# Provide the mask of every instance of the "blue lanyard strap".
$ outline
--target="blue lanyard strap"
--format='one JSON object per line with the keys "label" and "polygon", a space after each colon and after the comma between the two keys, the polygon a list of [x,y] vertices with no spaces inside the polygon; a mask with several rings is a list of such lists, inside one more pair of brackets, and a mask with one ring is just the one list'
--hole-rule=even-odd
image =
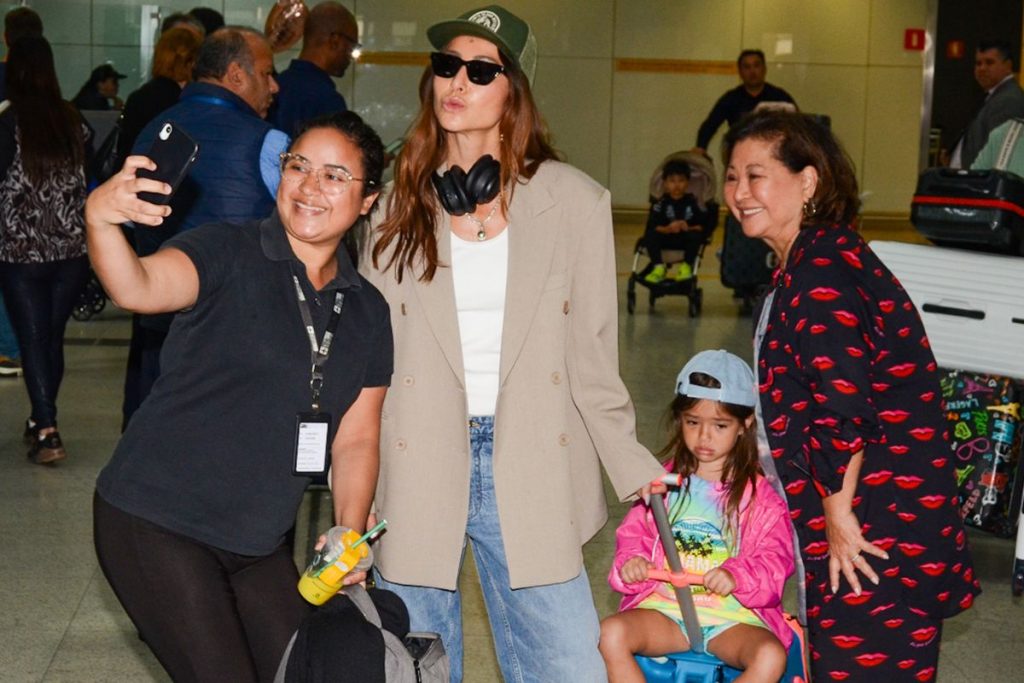
{"label": "blue lanyard strap", "polygon": [[242,111],[242,108],[236,103],[226,99],[214,96],[197,94],[193,94],[181,99],[184,100],[192,100],[236,110],[237,111]]}

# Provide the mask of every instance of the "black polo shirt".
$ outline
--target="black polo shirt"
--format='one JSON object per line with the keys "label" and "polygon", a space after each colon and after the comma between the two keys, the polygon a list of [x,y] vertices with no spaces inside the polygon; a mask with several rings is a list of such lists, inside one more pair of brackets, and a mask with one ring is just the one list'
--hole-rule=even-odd
{"label": "black polo shirt", "polygon": [[292,476],[296,413],[310,410],[310,342],[301,318],[292,276],[297,275],[309,301],[318,341],[322,338],[337,289],[345,293],[341,318],[326,366],[320,406],[332,415],[332,435],[340,418],[364,387],[388,386],[392,372],[393,348],[388,307],[380,293],[356,272],[343,247],[338,250],[338,276],[316,293],[290,246],[276,212],[265,220],[242,225],[208,224],[176,236],[164,245],[184,251],[198,270],[200,286],[195,306],[176,315],[161,354],[161,374],[150,395],[134,416],[97,484],[98,493],[109,503],[129,513],[212,546],[245,555],[266,555],[277,547],[292,524],[309,478]]}

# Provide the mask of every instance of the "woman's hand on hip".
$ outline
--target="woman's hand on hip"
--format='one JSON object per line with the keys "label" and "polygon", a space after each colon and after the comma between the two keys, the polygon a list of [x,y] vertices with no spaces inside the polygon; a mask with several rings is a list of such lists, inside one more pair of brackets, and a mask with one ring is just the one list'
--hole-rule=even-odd
{"label": "woman's hand on hip", "polygon": [[856,595],[860,595],[862,591],[858,571],[877,586],[879,582],[879,577],[867,560],[868,555],[888,560],[888,553],[864,539],[859,520],[853,510],[848,507],[842,507],[830,502],[831,496],[823,499],[826,525],[826,534],[830,547],[829,570],[830,588],[834,594],[838,591],[840,573],[845,577]]}

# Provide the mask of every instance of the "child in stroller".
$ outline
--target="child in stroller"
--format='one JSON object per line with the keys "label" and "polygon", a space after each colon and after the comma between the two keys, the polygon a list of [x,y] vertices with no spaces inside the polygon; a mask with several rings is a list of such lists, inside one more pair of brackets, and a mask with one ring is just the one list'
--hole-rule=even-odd
{"label": "child in stroller", "polygon": [[[696,272],[701,255],[717,223],[718,207],[713,200],[716,184],[713,166],[703,155],[690,152],[677,152],[664,159],[652,176],[650,187],[651,207],[644,236],[638,241],[635,249],[633,269],[627,288],[627,309],[632,314],[635,308],[635,287],[638,282],[649,289],[651,306],[661,296],[676,294],[688,296],[690,316],[698,316],[702,305],[702,291],[697,283]],[[640,268],[643,255],[650,262]],[[669,271],[674,265],[675,273],[669,277]]]}

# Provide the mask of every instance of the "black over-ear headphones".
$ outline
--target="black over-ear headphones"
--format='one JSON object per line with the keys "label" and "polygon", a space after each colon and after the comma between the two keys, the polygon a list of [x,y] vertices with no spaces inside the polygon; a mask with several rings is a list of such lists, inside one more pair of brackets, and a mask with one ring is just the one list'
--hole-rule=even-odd
{"label": "black over-ear headphones", "polygon": [[485,204],[493,199],[499,194],[501,170],[500,163],[490,155],[484,155],[476,161],[467,173],[457,166],[453,166],[442,175],[436,173],[432,174],[432,180],[443,208],[451,215],[458,216],[474,212],[478,204]]}

